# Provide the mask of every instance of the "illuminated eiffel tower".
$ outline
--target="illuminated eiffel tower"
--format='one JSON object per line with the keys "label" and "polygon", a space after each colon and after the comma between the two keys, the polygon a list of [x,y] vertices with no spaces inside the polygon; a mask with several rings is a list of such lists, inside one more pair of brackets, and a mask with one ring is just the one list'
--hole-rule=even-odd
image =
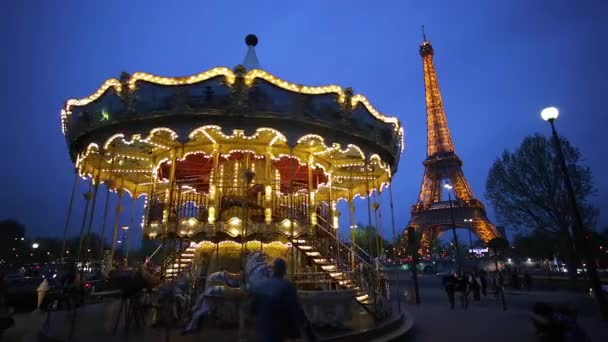
{"label": "illuminated eiffel tower", "polygon": [[410,221],[408,225],[413,227],[422,234],[421,252],[426,253],[429,245],[442,233],[452,227],[452,214],[449,201],[443,190],[444,183],[450,184],[453,190],[453,194],[451,203],[453,207],[454,222],[457,227],[469,229],[486,243],[493,238],[501,236],[499,232],[488,220],[484,205],[474,195],[462,171],[462,162],[455,152],[447,121],[433,60],[434,51],[432,46],[425,36],[420,48],[423,65],[427,114],[427,157],[423,164],[425,171],[418,202],[412,206]]}

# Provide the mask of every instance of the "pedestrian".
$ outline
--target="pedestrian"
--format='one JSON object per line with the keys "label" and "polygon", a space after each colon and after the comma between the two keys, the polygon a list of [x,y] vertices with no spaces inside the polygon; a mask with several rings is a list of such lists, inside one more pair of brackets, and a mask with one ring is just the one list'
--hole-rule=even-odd
{"label": "pedestrian", "polygon": [[465,309],[468,308],[468,294],[469,288],[467,282],[467,277],[462,274],[463,273],[458,273],[456,279],[456,286],[455,291],[458,296],[461,307]]}
{"label": "pedestrian", "polygon": [[449,274],[443,278],[443,285],[447,294],[449,302],[451,309],[454,309],[455,296],[456,280],[454,275],[453,274]]}
{"label": "pedestrian", "polygon": [[312,328],[301,307],[298,299],[296,290],[292,283],[284,279],[287,266],[285,260],[281,258],[276,258],[273,264],[273,272],[272,276],[250,290],[253,296],[252,309],[255,320],[255,325],[256,341],[263,342],[277,342],[284,341],[289,338],[298,338],[303,335],[305,341],[312,341],[316,340],[315,334],[313,333]]}
{"label": "pedestrian", "polygon": [[9,329],[11,327],[15,324],[13,317],[13,309],[7,304],[8,286],[4,280],[4,275],[0,273],[0,341],[5,330]]}
{"label": "pedestrian", "polygon": [[520,280],[519,275],[516,268],[514,271],[511,277],[511,285],[513,289],[518,290],[520,289]]}
{"label": "pedestrian", "polygon": [[524,282],[525,286],[528,291],[531,290],[532,284],[532,279],[530,274],[527,270],[524,274]]}
{"label": "pedestrian", "polygon": [[479,301],[480,299],[480,287],[481,285],[479,277],[477,273],[478,272],[474,272],[468,275],[468,285],[471,293],[472,292],[473,293],[473,297],[475,301]]}
{"label": "pedestrian", "polygon": [[486,297],[487,293],[487,280],[486,271],[482,269],[479,273],[479,278],[481,286],[481,291],[484,297]]}

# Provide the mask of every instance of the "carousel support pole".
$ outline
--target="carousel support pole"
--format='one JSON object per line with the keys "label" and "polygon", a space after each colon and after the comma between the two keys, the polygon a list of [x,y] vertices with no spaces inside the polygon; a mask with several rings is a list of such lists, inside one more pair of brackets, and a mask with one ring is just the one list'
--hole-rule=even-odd
{"label": "carousel support pole", "polygon": [[355,271],[356,255],[355,257],[356,235],[355,214],[355,208],[353,192],[353,186],[354,182],[353,173],[353,168],[351,165],[350,170],[350,184],[348,197],[349,217],[349,225],[351,244],[351,271],[353,272]]}
{"label": "carousel support pole", "polygon": [[375,170],[372,170],[372,174],[374,179],[374,202],[373,204],[375,223],[377,235],[376,236],[378,255],[379,259],[382,256],[384,251],[383,246],[383,239],[381,218],[380,205],[378,198],[380,197],[380,192],[379,194],[380,189],[378,186],[374,173]]}
{"label": "carousel support pole", "polygon": [[351,239],[351,271],[355,272],[355,266],[356,260],[355,255],[356,235],[355,214],[355,207],[354,202],[351,195],[349,198],[348,204],[349,208],[349,223]]}
{"label": "carousel support pole", "polygon": [[312,166],[313,168],[314,158],[311,152],[309,155],[307,166],[308,180],[308,198],[309,204],[307,208],[308,212],[308,219],[309,223],[307,231],[307,238],[311,239],[310,238],[312,229],[316,223],[316,217],[314,217],[316,214],[314,210],[315,206],[314,186],[313,181],[313,171]]}
{"label": "carousel support pole", "polygon": [[117,191],[118,195],[117,199],[117,203],[115,209],[115,214],[113,234],[110,256],[107,267],[108,271],[112,269],[114,257],[116,250],[117,237],[118,233],[118,229],[120,221],[120,215],[123,209],[121,205],[121,201],[124,194],[124,190],[120,187]]}
{"label": "carousel support pole", "polygon": [[154,203],[154,194],[156,190],[157,182],[157,168],[153,168],[151,175],[151,186],[147,194],[146,193],[146,198],[144,208],[144,217],[142,227],[145,233],[149,231],[149,218],[151,207]]}
{"label": "carousel support pole", "polygon": [[[164,276],[164,273],[166,270],[165,264],[167,259],[167,242],[169,231],[170,220],[173,201],[173,195],[175,183],[175,171],[177,160],[177,148],[171,150],[171,164],[169,178],[169,183],[168,188],[166,191],[164,204],[163,217],[164,234],[163,235],[163,252],[161,268],[161,276]],[[172,243],[172,248],[176,247]]]}
{"label": "carousel support pole", "polygon": [[66,222],[64,228],[62,243],[61,253],[60,255],[62,260],[65,258],[66,246],[67,233],[70,223],[73,206],[73,202],[76,191],[79,176],[78,169],[74,169],[74,177],[72,189],[66,217]]}
{"label": "carousel support pole", "polygon": [[[215,253],[216,261],[215,265],[217,270],[220,270],[219,254],[218,226],[216,222],[216,216],[220,208],[218,198],[221,198],[223,180],[222,180],[223,174],[220,174],[219,157],[220,159],[220,145],[214,143],[213,147],[212,164],[212,176],[210,180],[209,199],[207,213],[207,222],[209,225],[213,225],[213,229],[214,239],[216,243]],[[210,254],[210,259],[212,259],[213,251]]]}
{"label": "carousel support pole", "polygon": [[[91,207],[91,211],[90,213],[86,236],[84,242],[84,246],[80,246],[81,252],[85,248],[87,249],[87,253],[90,253],[90,236],[94,218],[98,192],[100,184],[101,168],[101,161],[100,166],[95,182],[93,190],[93,197]],[[90,261],[90,254],[86,254],[87,258],[82,258]],[[81,274],[84,269],[84,265],[81,269]],[[83,241],[81,238],[81,242]]]}
{"label": "carousel support pole", "polygon": [[[272,147],[268,146],[266,150],[265,157],[265,164],[264,177],[265,181],[264,194],[264,221],[266,225],[266,231],[270,231],[270,226],[272,222],[273,209],[273,191],[272,168]],[[263,251],[263,243],[261,238],[260,240],[260,246]]]}
{"label": "carousel support pole", "polygon": [[132,231],[134,228],[135,217],[137,198],[137,185],[136,188],[132,196],[132,200],[131,213],[129,228],[127,232],[127,238],[125,244],[126,244],[125,253],[125,258],[124,263],[125,267],[128,267],[128,262],[131,239],[131,238],[133,234]]}
{"label": "carousel support pole", "polygon": [[89,184],[88,191],[84,195],[85,200],[86,202],[84,210],[83,215],[80,231],[79,240],[79,244],[77,253],[77,257],[76,261],[79,261],[81,256],[81,247],[82,247],[86,223],[89,213],[89,209],[92,197],[93,179],[91,178]]}
{"label": "carousel support pole", "polygon": [[104,207],[103,214],[103,219],[101,227],[100,238],[100,242],[99,259],[103,261],[104,252],[105,244],[105,232],[107,223],[107,219],[109,207],[109,203],[111,184],[111,179],[114,168],[115,157],[111,157],[111,166],[110,171],[108,175],[108,179],[106,183],[106,190]]}
{"label": "carousel support pole", "polygon": [[[293,219],[294,219],[293,210],[293,194],[294,190],[293,185],[293,180],[298,167],[299,167],[299,160],[295,159],[297,164],[291,168],[290,179],[288,191],[288,214],[290,225],[290,239],[293,241],[295,238],[294,228],[294,224]],[[296,268],[295,258],[296,252],[292,242],[291,253],[291,279],[295,284],[295,266]],[[290,163],[294,161],[293,152],[293,147],[290,147]]]}
{"label": "carousel support pole", "polygon": [[[368,163],[366,160],[365,164],[365,168],[366,188],[367,206],[368,218],[368,229],[372,229],[373,232],[373,230],[371,214],[371,199],[369,185],[369,172]],[[373,257],[374,255],[372,251],[372,241],[371,234],[368,233],[367,235],[369,250],[369,254]]]}
{"label": "carousel support pole", "polygon": [[177,234],[179,238],[179,244],[178,251],[174,259],[174,264],[177,263],[177,274],[181,274],[182,269],[181,268],[181,256],[183,245],[183,236],[181,227],[182,221],[181,222],[182,212],[182,187],[176,183],[177,189],[176,205],[175,212],[175,220],[177,225],[176,230]]}

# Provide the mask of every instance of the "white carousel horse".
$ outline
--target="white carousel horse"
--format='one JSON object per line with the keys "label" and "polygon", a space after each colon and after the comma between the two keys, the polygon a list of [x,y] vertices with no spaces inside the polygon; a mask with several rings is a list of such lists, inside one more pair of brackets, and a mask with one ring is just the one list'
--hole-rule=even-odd
{"label": "white carousel horse", "polygon": [[[201,322],[205,316],[216,310],[220,301],[228,296],[236,296],[241,295],[241,278],[240,274],[233,274],[226,271],[217,271],[208,276],[205,285],[205,289],[203,293],[199,295],[192,309],[192,318],[185,328],[183,334],[189,334],[197,331]],[[270,267],[266,260],[267,256],[263,251],[256,251],[247,257],[244,269],[245,275],[245,287],[249,288],[258,284],[271,276]]]}

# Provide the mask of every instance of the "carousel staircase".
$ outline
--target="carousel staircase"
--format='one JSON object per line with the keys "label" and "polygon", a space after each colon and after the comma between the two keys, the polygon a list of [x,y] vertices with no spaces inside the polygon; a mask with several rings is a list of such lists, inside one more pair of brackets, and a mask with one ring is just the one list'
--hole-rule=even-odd
{"label": "carousel staircase", "polygon": [[345,289],[351,289],[355,291],[355,300],[368,312],[378,319],[380,314],[376,309],[373,296],[361,287],[354,278],[351,272],[347,272],[343,267],[338,266],[334,259],[325,256],[313,247],[306,239],[300,238],[291,239],[291,243],[300,251],[309,258],[325,273],[341,287]]}
{"label": "carousel staircase", "polygon": [[168,279],[173,279],[178,276],[181,271],[192,264],[195,255],[196,247],[189,246],[184,249],[175,252],[179,255],[174,259],[171,257],[166,261],[165,278]]}

